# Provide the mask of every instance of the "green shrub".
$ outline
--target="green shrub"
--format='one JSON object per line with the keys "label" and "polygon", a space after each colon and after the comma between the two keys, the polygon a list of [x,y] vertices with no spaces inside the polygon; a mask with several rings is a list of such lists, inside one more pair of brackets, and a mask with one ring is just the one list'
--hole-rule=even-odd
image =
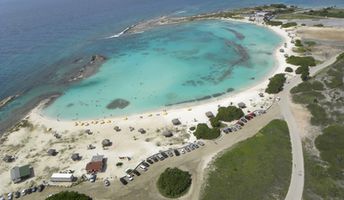
{"label": "green shrub", "polygon": [[301,41],[302,40],[296,39],[295,42],[295,46],[300,47],[304,46],[303,45]]}
{"label": "green shrub", "polygon": [[206,140],[214,139],[220,136],[220,130],[217,128],[209,128],[207,124],[201,123],[199,124],[198,124],[195,132],[193,133],[196,138],[199,139],[208,139]]}
{"label": "green shrub", "polygon": [[176,198],[181,196],[186,193],[190,186],[192,182],[191,175],[189,172],[180,170],[181,169],[175,168],[167,168],[160,176],[157,182],[157,186],[159,191],[163,196],[171,198]]}
{"label": "green shrub", "polygon": [[287,28],[297,26],[297,23],[295,22],[288,22],[286,23],[281,26],[283,28]]}
{"label": "green shrub", "polygon": [[92,200],[92,198],[84,194],[81,194],[77,192],[73,191],[64,191],[60,192],[51,196],[51,197],[46,198],[46,200]]}
{"label": "green shrub", "polygon": [[310,111],[312,115],[311,120],[311,124],[314,125],[326,125],[329,121],[327,114],[324,108],[319,105],[315,103],[312,103],[307,106],[307,107],[309,111]]}
{"label": "green shrub", "polygon": [[344,176],[342,172],[344,168],[344,126],[342,125],[331,125],[323,130],[323,134],[318,136],[315,141],[315,144],[320,153],[321,158],[329,164],[328,173],[336,180],[343,180]]}
{"label": "green shrub", "polygon": [[289,56],[286,61],[288,61],[286,62],[293,65],[302,66],[315,66],[316,64],[315,59],[313,57],[309,56],[305,57],[293,56]]}
{"label": "green shrub", "polygon": [[213,128],[216,128],[221,127],[222,124],[221,123],[216,117],[214,117],[209,120]]}
{"label": "green shrub", "polygon": [[116,165],[118,167],[120,167],[124,164],[121,162],[117,162]]}
{"label": "green shrub", "polygon": [[312,85],[312,89],[315,90],[321,91],[325,89],[323,84],[319,81],[314,81],[310,84]]}
{"label": "green shrub", "polygon": [[307,72],[302,72],[301,77],[302,81],[306,81],[310,79],[309,72],[310,71],[305,71]]}
{"label": "green shrub", "polygon": [[218,112],[216,116],[217,120],[228,122],[230,122],[234,120],[236,120],[244,116],[243,110],[239,108],[234,106],[230,106],[226,107],[222,107],[218,108]]}
{"label": "green shrub", "polygon": [[268,25],[275,26],[279,26],[283,24],[283,22],[279,21],[269,21],[265,23]]}
{"label": "green shrub", "polygon": [[309,67],[307,66],[301,66],[299,67],[295,70],[296,75],[297,74],[301,74],[305,72],[309,72]]}
{"label": "green shrub", "polygon": [[293,72],[293,69],[290,67],[286,67],[285,70],[285,72]]}
{"label": "green shrub", "polygon": [[324,25],[322,24],[316,24],[313,26],[318,27],[324,27]]}
{"label": "green shrub", "polygon": [[275,94],[283,90],[283,87],[286,80],[285,75],[286,74],[276,74],[275,76],[269,79],[270,81],[267,88],[266,88],[265,92],[269,93],[270,94]]}

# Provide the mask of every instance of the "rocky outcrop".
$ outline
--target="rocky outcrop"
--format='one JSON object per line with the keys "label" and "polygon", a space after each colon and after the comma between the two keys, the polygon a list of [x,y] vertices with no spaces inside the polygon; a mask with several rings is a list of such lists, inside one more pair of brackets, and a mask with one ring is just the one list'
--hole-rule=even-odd
{"label": "rocky outcrop", "polygon": [[[71,73],[72,74],[68,80],[70,82],[72,82],[87,78],[96,73],[101,65],[106,59],[107,58],[101,55],[93,55],[86,64],[82,66],[79,70]],[[79,59],[75,62],[78,62],[82,59]]]}

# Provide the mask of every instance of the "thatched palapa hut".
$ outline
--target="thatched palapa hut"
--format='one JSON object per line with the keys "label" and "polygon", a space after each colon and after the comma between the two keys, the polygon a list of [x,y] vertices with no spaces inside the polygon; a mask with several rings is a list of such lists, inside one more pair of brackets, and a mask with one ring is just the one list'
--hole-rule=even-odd
{"label": "thatched palapa hut", "polygon": [[210,111],[206,112],[205,115],[209,118],[213,118],[214,116],[214,114]]}
{"label": "thatched palapa hut", "polygon": [[102,141],[102,146],[104,147],[113,145],[112,144],[112,143],[109,139],[105,139]]}
{"label": "thatched palapa hut", "polygon": [[172,131],[168,130],[165,131],[161,134],[166,137],[172,137],[173,135]]}
{"label": "thatched palapa hut", "polygon": [[141,128],[137,131],[140,132],[141,134],[145,134],[147,132],[142,128]]}
{"label": "thatched palapa hut", "polygon": [[172,124],[175,125],[180,125],[181,123],[179,119],[176,118],[172,120]]}
{"label": "thatched palapa hut", "polygon": [[7,163],[13,162],[14,161],[14,157],[9,155],[5,155],[3,159],[2,160]]}
{"label": "thatched palapa hut", "polygon": [[241,102],[239,104],[238,102],[238,107],[241,108],[246,108],[246,107],[245,103]]}
{"label": "thatched palapa hut", "polygon": [[81,155],[80,157],[79,153],[73,153],[71,157],[71,158],[73,161],[77,161],[81,159]]}
{"label": "thatched palapa hut", "polygon": [[56,149],[49,149],[47,152],[47,153],[49,156],[53,156],[57,155],[58,151],[57,153]]}

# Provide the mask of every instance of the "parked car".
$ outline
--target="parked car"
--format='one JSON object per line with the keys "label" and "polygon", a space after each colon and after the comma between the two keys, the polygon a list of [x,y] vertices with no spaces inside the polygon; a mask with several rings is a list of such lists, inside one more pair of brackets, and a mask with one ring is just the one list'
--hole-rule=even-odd
{"label": "parked car", "polygon": [[170,157],[164,152],[159,153],[165,158],[166,158]]}
{"label": "parked car", "polygon": [[244,123],[240,121],[238,121],[235,123],[241,126],[244,126]]}
{"label": "parked car", "polygon": [[170,149],[168,152],[167,150],[167,155],[168,153],[169,157],[173,157],[174,155],[172,151]]}
{"label": "parked car", "polygon": [[240,129],[242,129],[242,127],[238,124],[233,125],[239,130]]}
{"label": "parked car", "polygon": [[200,146],[195,143],[191,144],[196,148],[200,148],[198,147]]}
{"label": "parked car", "polygon": [[184,154],[186,153],[185,150],[185,149],[182,148],[180,151],[183,155]]}
{"label": "parked car", "polygon": [[11,191],[9,194],[8,192],[7,198],[8,200],[12,200],[13,198],[13,193]]}
{"label": "parked car", "polygon": [[240,119],[241,122],[246,123],[248,122],[244,117]]}
{"label": "parked car", "polygon": [[157,156],[160,161],[163,161],[164,159],[164,157],[159,153]]}
{"label": "parked car", "polygon": [[180,152],[176,149],[174,149],[174,152],[176,156],[179,156],[180,154]]}
{"label": "parked car", "polygon": [[45,186],[42,184],[41,183],[38,187],[37,191],[40,192],[42,192],[44,190]]}
{"label": "parked car", "polygon": [[36,192],[37,191],[37,187],[35,186],[31,188],[32,192]]}
{"label": "parked car", "polygon": [[143,160],[141,163],[143,166],[148,167],[149,167],[149,164]]}
{"label": "parked car", "polygon": [[18,191],[17,190],[14,194],[15,199],[16,198],[19,198],[20,196],[20,192]]}
{"label": "parked car", "polygon": [[133,176],[129,174],[127,174],[126,176],[130,182],[131,181],[133,180]]}
{"label": "parked car", "polygon": [[26,193],[29,194],[33,193],[32,192],[31,188],[27,188],[29,189],[26,189]]}
{"label": "parked car", "polygon": [[157,157],[153,156],[152,158],[154,162],[158,162],[159,161]]}
{"label": "parked car", "polygon": [[5,199],[2,194],[0,197],[0,200],[5,200]]}
{"label": "parked car", "polygon": [[21,192],[21,196],[25,196],[27,194],[26,189],[23,189]]}
{"label": "parked car", "polygon": [[135,168],[132,172],[137,176],[140,176],[141,175]]}
{"label": "parked car", "polygon": [[150,159],[149,158],[145,160],[150,164],[154,164],[154,162]]}
{"label": "parked car", "polygon": [[123,185],[127,185],[128,183],[123,176],[122,178],[121,176],[120,181]]}
{"label": "parked car", "polygon": [[106,179],[105,178],[104,183],[106,187],[110,185],[110,181]]}
{"label": "parked car", "polygon": [[197,141],[197,144],[201,146],[202,146],[206,145],[201,141]]}
{"label": "parked car", "polygon": [[147,170],[147,166],[146,168],[145,166],[141,164],[142,165],[139,165],[140,168],[145,171]]}
{"label": "parked car", "polygon": [[187,146],[184,147],[187,152],[190,152],[192,150]]}

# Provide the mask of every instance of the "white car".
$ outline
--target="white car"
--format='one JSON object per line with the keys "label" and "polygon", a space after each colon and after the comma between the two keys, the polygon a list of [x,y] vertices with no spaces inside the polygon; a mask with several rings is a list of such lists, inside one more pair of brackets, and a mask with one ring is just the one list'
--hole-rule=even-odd
{"label": "white car", "polygon": [[183,149],[180,150],[182,154],[185,154],[185,152],[186,154],[185,149],[181,148]]}
{"label": "white car", "polygon": [[12,193],[8,193],[8,194],[7,197],[8,195],[8,200],[12,200],[13,198],[13,193],[11,192]]}
{"label": "white car", "polygon": [[5,199],[2,194],[0,197],[0,200],[5,200]]}
{"label": "white car", "polygon": [[148,169],[143,165],[138,166],[143,170],[146,171]]}
{"label": "white car", "polygon": [[130,182],[131,181],[133,180],[133,176],[128,174],[126,176]]}
{"label": "white car", "polygon": [[26,189],[23,189],[21,192],[21,196],[25,196],[26,194]]}

